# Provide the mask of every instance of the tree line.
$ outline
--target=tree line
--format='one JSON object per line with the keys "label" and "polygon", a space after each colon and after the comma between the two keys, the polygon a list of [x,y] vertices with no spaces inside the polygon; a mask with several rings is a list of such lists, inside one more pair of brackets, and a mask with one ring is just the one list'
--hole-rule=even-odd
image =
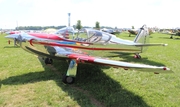
{"label": "tree line", "polygon": [[[62,27],[66,27],[66,25],[62,25],[60,26],[21,26],[14,28],[17,30],[42,30],[50,28],[59,29],[64,28]],[[81,20],[78,20],[76,24],[77,25],[73,25],[74,28],[80,30],[82,28],[86,28],[89,26],[82,26],[81,24]],[[100,27],[100,24],[97,20],[95,23],[95,27],[94,28],[98,30],[100,30],[100,28],[112,28],[113,27],[102,26]]]}
{"label": "tree line", "polygon": [[50,28],[59,29],[60,29],[67,26],[63,25],[61,26],[21,26],[14,28],[17,30],[42,30]]}

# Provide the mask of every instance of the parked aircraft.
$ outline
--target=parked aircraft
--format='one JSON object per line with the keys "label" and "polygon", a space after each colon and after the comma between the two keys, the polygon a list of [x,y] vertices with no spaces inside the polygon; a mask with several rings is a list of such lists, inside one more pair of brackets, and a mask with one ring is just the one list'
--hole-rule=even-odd
{"label": "parked aircraft", "polygon": [[[122,39],[115,36],[116,35],[111,34],[101,31],[90,28],[86,28],[84,29],[84,33],[81,33],[81,35],[76,34],[75,36],[74,32],[74,28],[72,27],[66,27],[59,30],[54,34],[50,34],[32,33],[27,33],[26,35],[28,34],[32,36],[30,37],[29,35],[28,38],[32,39],[30,38],[38,39],[38,38],[42,39],[55,40],[60,40],[63,38],[69,39],[71,42],[71,40],[75,40],[80,42],[84,42],[96,44],[101,44],[95,47],[102,47],[107,46],[105,47],[111,48],[113,47],[117,49],[112,52],[117,52],[117,50],[120,52],[130,53],[134,53],[135,54],[134,58],[136,58],[140,59],[141,57],[139,53],[141,53],[148,49],[146,48],[149,46],[165,46],[168,44],[160,43],[149,43],[149,34],[148,29],[146,25],[143,25],[140,29],[138,33],[133,41],[127,40]],[[13,35],[9,37],[12,38],[16,38],[17,41],[18,35]],[[7,36],[8,39],[9,36]],[[93,52],[94,54],[96,53],[94,52]]]}
{"label": "parked aircraft", "polygon": [[101,31],[106,32],[112,34],[114,34],[115,31],[112,29],[103,28],[102,30],[101,28]]}
{"label": "parked aircraft", "polygon": [[173,36],[180,36],[180,29],[178,28],[174,29],[161,29],[160,31],[161,33],[170,35],[170,39],[173,39]]}
{"label": "parked aircraft", "polygon": [[170,37],[172,40],[173,38],[173,36],[180,36],[180,30],[178,29],[176,30],[173,32],[168,34],[172,35]]}
{"label": "parked aircraft", "polygon": [[[130,29],[128,30],[129,34],[129,38],[131,35],[137,35],[140,29]],[[153,32],[154,33],[155,32],[151,29],[148,29],[149,33],[150,36]]]}
{"label": "parked aircraft", "polygon": [[[77,36],[79,37],[74,39],[68,38],[70,39],[64,38],[64,36],[60,34],[59,35],[55,34],[30,33],[14,34],[6,36],[6,38],[10,38],[14,39],[16,36],[17,42],[21,47],[23,49],[29,52],[45,58],[45,63],[48,64],[52,64],[53,59],[68,60],[69,62],[69,66],[66,74],[64,75],[63,80],[64,83],[71,84],[75,81],[75,77],[77,72],[77,67],[79,63],[92,63],[99,64],[116,67],[120,67],[126,70],[131,69],[137,69],[137,71],[141,71],[159,73],[168,73],[172,72],[169,68],[162,66],[156,66],[141,64],[137,64],[107,59],[109,54],[114,54],[111,52],[140,52],[143,50],[143,46],[153,46],[166,45],[164,44],[146,44],[146,39],[148,35],[148,31],[146,26],[144,25],[138,35],[135,39],[134,41],[122,40],[118,38],[114,35],[96,30],[90,29],[86,29],[86,31],[88,35],[86,36]],[[142,41],[144,42],[139,42]]]}

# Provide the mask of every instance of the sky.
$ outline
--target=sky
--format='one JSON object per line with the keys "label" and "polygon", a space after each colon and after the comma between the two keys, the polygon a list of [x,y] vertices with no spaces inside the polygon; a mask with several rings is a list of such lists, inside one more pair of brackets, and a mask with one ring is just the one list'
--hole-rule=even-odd
{"label": "sky", "polygon": [[68,13],[71,13],[70,20],[70,25],[76,25],[78,20],[82,20],[81,21],[82,26],[87,26],[94,27],[97,20],[100,24],[100,26],[106,26],[122,28],[131,28],[133,25],[135,28],[139,28],[145,24],[149,27],[168,28],[173,28],[180,27],[180,16],[179,12],[180,8],[180,0],[0,0],[0,28],[5,29],[9,29],[13,28],[13,29],[17,26],[59,26],[64,25],[68,26]]}

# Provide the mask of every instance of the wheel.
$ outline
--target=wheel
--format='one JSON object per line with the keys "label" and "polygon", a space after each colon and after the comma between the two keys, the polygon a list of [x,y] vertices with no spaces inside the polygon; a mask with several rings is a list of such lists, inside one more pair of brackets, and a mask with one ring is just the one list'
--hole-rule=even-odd
{"label": "wheel", "polygon": [[50,58],[45,58],[44,62],[46,63],[44,64],[52,64],[53,62],[54,61]]}
{"label": "wheel", "polygon": [[66,84],[73,84],[75,80],[75,78],[73,77],[64,75],[62,81]]}

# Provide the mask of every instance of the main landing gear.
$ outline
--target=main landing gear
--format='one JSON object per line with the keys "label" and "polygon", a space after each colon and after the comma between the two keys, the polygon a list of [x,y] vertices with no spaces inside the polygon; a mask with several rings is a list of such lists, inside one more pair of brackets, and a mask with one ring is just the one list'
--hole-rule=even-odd
{"label": "main landing gear", "polygon": [[[62,80],[65,84],[73,84],[75,82],[75,78],[77,73],[77,61],[73,59],[71,60],[70,60],[68,69],[65,75],[63,75]],[[53,62],[54,61],[50,58],[44,58],[46,59],[43,58],[46,65],[48,64],[52,64]]]}
{"label": "main landing gear", "polygon": [[74,77],[63,75],[62,81],[66,84],[73,84],[75,81],[75,77]]}
{"label": "main landing gear", "polygon": [[75,78],[77,73],[77,61],[73,59],[72,59],[69,64],[68,70],[67,71],[65,75],[63,76],[62,81],[66,84],[73,84],[75,82]]}

